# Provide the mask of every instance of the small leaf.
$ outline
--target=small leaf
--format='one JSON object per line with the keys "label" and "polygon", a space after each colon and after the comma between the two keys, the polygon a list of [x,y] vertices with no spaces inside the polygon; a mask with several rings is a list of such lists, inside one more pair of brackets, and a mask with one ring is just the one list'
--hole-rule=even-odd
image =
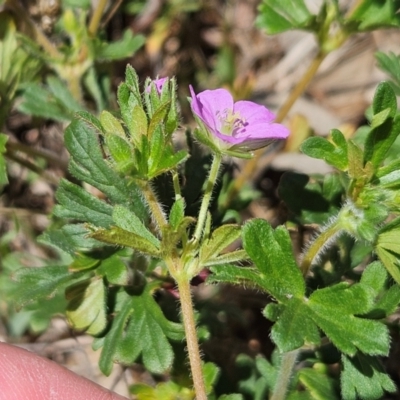
{"label": "small leaf", "polygon": [[310,308],[300,299],[293,298],[288,303],[283,312],[279,317],[272,329],[271,337],[278,347],[281,352],[286,352],[291,351],[303,346],[305,344],[319,344],[320,340],[320,336],[317,325],[315,323],[310,317]]}
{"label": "small leaf", "polygon": [[364,158],[363,152],[352,140],[348,140],[348,173],[350,178],[356,179],[362,177],[364,174],[364,168],[363,156]]}
{"label": "small leaf", "polygon": [[169,216],[169,223],[174,231],[176,231],[184,218],[185,204],[184,198],[180,197],[174,202],[171,208]]}
{"label": "small leaf", "polygon": [[68,89],[67,85],[59,79],[53,76],[49,76],[46,81],[47,85],[57,101],[62,105],[65,109],[70,111],[72,115],[77,112],[82,110],[82,106],[77,102]]}
{"label": "small leaf", "polygon": [[382,52],[376,52],[375,56],[378,62],[378,67],[389,75],[393,79],[390,83],[397,96],[400,96],[400,56],[390,52],[386,54]]}
{"label": "small leaf", "polygon": [[199,256],[201,265],[207,263],[210,259],[215,258],[224,250],[236,240],[239,239],[241,232],[240,226],[231,224],[227,224],[219,227],[213,232],[211,238],[204,241],[201,247]]}
{"label": "small leaf", "polygon": [[112,207],[108,204],[89,193],[81,187],[66,180],[62,179],[60,182],[59,187],[56,193],[56,198],[60,205],[56,205],[53,212],[57,216],[61,218],[72,219],[83,222],[90,223],[96,226],[107,228],[113,223],[112,215]]}
{"label": "small leaf", "polygon": [[129,280],[129,274],[126,266],[119,256],[115,255],[107,258],[101,261],[100,265],[97,269],[95,274],[106,277],[107,281],[112,285],[121,285],[119,286],[127,285]]}
{"label": "small leaf", "polygon": [[213,388],[215,385],[220,374],[220,370],[215,364],[211,362],[208,362],[202,365],[202,367],[205,387],[206,389],[206,393],[209,394],[212,392]]}
{"label": "small leaf", "polygon": [[69,265],[69,270],[74,272],[77,271],[81,271],[88,270],[92,269],[96,267],[100,264],[100,260],[97,259],[89,256],[85,254],[77,254],[77,255],[73,262]]}
{"label": "small leaf", "polygon": [[375,251],[385,267],[396,282],[400,285],[400,247],[399,238],[400,230],[395,227],[392,229],[388,229],[388,225],[384,231],[381,231],[378,236],[376,244]]}
{"label": "small leaf", "polygon": [[173,354],[172,348],[167,338],[175,340],[182,340],[183,336],[183,329],[181,325],[167,320],[161,310],[149,291],[148,287],[139,295],[128,296],[124,293],[118,293],[120,306],[111,329],[107,334],[104,341],[104,347],[101,355],[99,364],[102,371],[107,375],[111,372],[113,360],[128,365],[132,364],[141,353],[144,365],[150,372],[157,373],[162,373],[172,366]]}
{"label": "small leaf", "polygon": [[84,252],[102,246],[103,244],[95,240],[88,237],[87,236],[89,232],[85,226],[81,224],[69,224],[64,226],[61,228],[46,230],[39,238],[39,242],[52,246],[69,254],[74,257],[77,251],[81,251]]}
{"label": "small leaf", "polygon": [[301,383],[306,389],[308,393],[312,396],[312,399],[321,400],[337,400],[337,395],[335,386],[335,381],[331,378],[317,370],[312,368],[302,368],[299,372],[298,378]]}
{"label": "small leaf", "polygon": [[109,61],[118,60],[125,58],[130,57],[145,43],[145,39],[143,35],[133,35],[132,29],[126,29],[123,34],[122,38],[111,43],[102,42],[98,41],[95,51],[96,59],[101,60]]}
{"label": "small leaf", "polygon": [[134,163],[133,156],[133,150],[131,146],[125,138],[115,135],[108,134],[105,139],[105,142],[112,158],[115,161],[117,170],[122,172],[129,171],[129,169],[133,167]]}
{"label": "small leaf", "polygon": [[387,355],[389,350],[389,337],[387,329],[385,325],[376,321],[355,317],[354,313],[358,315],[368,312],[371,307],[372,299],[364,286],[358,284],[348,287],[344,282],[337,285],[315,291],[310,297],[308,304],[311,311],[311,317],[314,321],[325,333],[335,346],[344,353],[353,356],[359,350],[367,354],[374,355]]}
{"label": "small leaf", "polygon": [[[338,169],[343,171],[347,169],[348,162],[347,155],[347,145],[345,148],[336,146],[330,142],[326,139],[321,137],[311,137],[306,139],[301,146],[301,151],[307,155],[314,158],[321,159],[325,161]],[[336,140],[342,143],[342,141],[339,137],[338,131],[334,131],[334,135]]]}
{"label": "small leaf", "polygon": [[20,308],[33,301],[40,299],[53,297],[58,289],[63,288],[66,283],[82,275],[72,275],[67,266],[46,266],[48,267],[32,268],[27,267],[18,269],[13,275],[13,279],[18,282],[18,292],[15,297],[16,305],[19,309]]}
{"label": "small leaf", "polygon": [[377,296],[382,289],[383,289],[385,282],[387,278],[387,273],[385,269],[381,263],[376,261],[368,265],[364,271],[361,278],[360,283],[369,286],[375,293]]}
{"label": "small leaf", "polygon": [[342,355],[341,391],[343,399],[350,400],[355,400],[359,398],[364,399],[381,399],[386,391],[391,393],[396,391],[396,386],[389,376],[385,373],[382,366],[377,358],[368,356],[358,352],[353,358]]}
{"label": "small leaf", "polygon": [[154,133],[154,132],[158,125],[159,125],[164,121],[169,110],[171,105],[169,101],[168,102],[161,104],[159,108],[157,108],[151,118],[148,128],[147,135],[151,138]]}
{"label": "small leaf", "polygon": [[236,263],[240,262],[247,261],[250,259],[248,255],[245,250],[241,249],[243,250],[238,250],[222,254],[218,256],[211,258],[209,258],[207,262],[202,262],[201,266],[205,267],[208,267],[217,265],[222,264]]}
{"label": "small leaf", "polygon": [[86,124],[83,120],[74,120],[68,127],[65,132],[65,144],[72,157],[70,163],[70,171],[76,177],[90,184],[98,189],[108,196],[111,201],[115,203],[127,205],[138,215],[144,218],[147,214],[147,211],[138,188],[132,183],[128,184],[127,180],[120,177],[117,172],[111,169],[104,159],[96,136],[91,127]]}
{"label": "small leaf", "polygon": [[284,303],[289,299],[293,297],[303,297],[305,293],[305,282],[293,256],[291,240],[287,231],[283,227],[279,227],[274,231],[267,222],[260,219],[254,219],[247,223],[243,228],[243,243],[246,251],[260,272],[260,276],[263,280],[256,283],[262,284],[264,288],[278,300]]}
{"label": "small leaf", "polygon": [[303,28],[307,29],[310,25],[314,16],[309,11],[303,0],[264,0],[259,7],[259,15],[257,19],[257,26],[262,29],[263,29],[269,34],[274,34],[297,28]]}
{"label": "small leaf", "polygon": [[148,230],[140,219],[133,213],[124,207],[118,205],[114,207],[113,214],[113,219],[117,226],[125,230],[133,233],[149,241],[153,245],[158,248],[160,247],[160,241]]}
{"label": "small leaf", "polygon": [[160,255],[160,250],[150,241],[136,234],[132,233],[128,231],[115,226],[110,229],[98,229],[88,235],[90,237],[100,241],[114,245],[120,246],[124,246],[132,248],[144,254],[151,255],[157,257]]}
{"label": "small leaf", "polygon": [[92,114],[86,111],[80,111],[75,114],[77,118],[82,120],[86,122],[90,127],[96,131],[101,134],[105,134],[103,127],[98,119]]}
{"label": "small leaf", "polygon": [[364,163],[370,161],[376,170],[381,165],[391,147],[400,133],[400,115],[396,115],[395,120],[388,119],[381,125],[371,130],[369,133],[365,143],[364,158]]}
{"label": "small leaf", "polygon": [[373,0],[357,2],[357,8],[352,13],[349,20],[358,22],[357,32],[373,30],[379,28],[400,27],[400,17],[397,11],[398,11],[400,4],[399,0],[387,1]]}
{"label": "small leaf", "polygon": [[105,328],[107,324],[106,303],[106,293],[103,281],[102,279],[94,279],[89,281],[82,281],[70,286],[66,290],[66,296],[69,301],[67,308],[66,315],[69,322],[76,330],[85,330],[88,334],[95,335],[100,334]]}
{"label": "small leaf", "polygon": [[127,125],[133,141],[138,146],[141,142],[141,136],[147,135],[148,125],[147,115],[143,109],[140,105],[135,105],[132,109],[131,117]]}
{"label": "small leaf", "polygon": [[225,264],[219,265],[211,266],[210,270],[212,273],[207,279],[207,283],[228,283],[240,285],[258,285],[261,287],[258,271],[254,268],[248,267],[239,267],[234,265]]}
{"label": "small leaf", "polygon": [[125,138],[125,132],[119,120],[113,116],[113,115],[109,112],[105,110],[101,112],[100,117],[100,122],[102,126],[104,131],[108,134],[112,135],[116,135],[122,138]]}

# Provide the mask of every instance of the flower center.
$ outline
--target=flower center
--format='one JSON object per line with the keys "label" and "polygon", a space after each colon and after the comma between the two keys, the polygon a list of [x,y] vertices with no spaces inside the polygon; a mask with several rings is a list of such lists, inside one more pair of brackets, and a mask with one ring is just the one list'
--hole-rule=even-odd
{"label": "flower center", "polygon": [[239,131],[247,126],[246,120],[241,116],[239,112],[235,112],[234,114],[232,110],[226,110],[222,113],[218,112],[217,115],[221,123],[221,133],[228,136],[235,136]]}

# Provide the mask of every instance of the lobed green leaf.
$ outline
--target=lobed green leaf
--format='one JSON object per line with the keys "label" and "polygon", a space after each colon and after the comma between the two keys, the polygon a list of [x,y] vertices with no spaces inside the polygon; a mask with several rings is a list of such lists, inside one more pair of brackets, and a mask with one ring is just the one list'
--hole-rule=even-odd
{"label": "lobed green leaf", "polygon": [[79,282],[70,286],[66,290],[66,297],[69,302],[67,308],[66,315],[69,322],[76,330],[84,330],[91,335],[98,335],[104,330],[107,324],[106,295],[106,289],[102,279],[98,278]]}
{"label": "lobed green leaf", "polygon": [[381,399],[386,391],[391,393],[396,391],[396,386],[389,376],[385,373],[382,366],[376,357],[371,357],[358,352],[354,357],[349,357],[342,355],[341,391],[343,399],[350,400],[355,400],[359,398],[372,400],[377,399]]}
{"label": "lobed green leaf", "polygon": [[265,221],[260,219],[254,219],[247,223],[243,228],[243,242],[244,248],[256,266],[260,273],[260,281],[256,283],[261,285],[272,295],[278,300],[284,303],[293,297],[303,297],[305,293],[305,282],[293,256],[291,240],[287,231],[284,227],[279,227],[274,231],[270,225]]}
{"label": "lobed green leaf", "polygon": [[60,205],[56,205],[53,212],[57,216],[61,218],[72,219],[82,222],[90,223],[96,226],[107,228],[111,226],[113,222],[112,216],[112,206],[92,195],[81,187],[66,180],[62,179],[56,194],[56,198]]}

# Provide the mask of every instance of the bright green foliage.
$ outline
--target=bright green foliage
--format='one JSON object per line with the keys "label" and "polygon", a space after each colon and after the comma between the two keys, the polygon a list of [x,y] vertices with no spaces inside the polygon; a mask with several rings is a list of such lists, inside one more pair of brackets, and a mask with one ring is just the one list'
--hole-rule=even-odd
{"label": "bright green foliage", "polygon": [[265,29],[268,34],[276,34],[291,29],[309,29],[315,22],[315,16],[311,14],[303,0],[286,0],[282,1],[278,0],[264,0],[259,7],[259,15],[257,21],[258,27]]}
{"label": "bright green foliage", "polygon": [[73,219],[78,221],[87,222],[97,226],[106,228],[111,226],[113,222],[112,215],[112,207],[104,201],[102,201],[79,186],[63,179],[60,184],[56,194],[56,199],[63,206],[57,205],[53,211],[56,216],[67,219]]}
{"label": "bright green foliage", "polygon": [[346,400],[355,400],[358,398],[375,400],[373,399],[381,399],[384,394],[384,391],[392,392],[396,392],[396,386],[387,374],[383,371],[382,364],[375,358],[358,353],[353,357],[342,356],[343,371],[341,377],[341,388],[342,398]]}
{"label": "bright green foliage", "polygon": [[75,279],[83,276],[82,274],[76,275],[71,275],[67,266],[47,266],[49,267],[33,268],[22,268],[16,271],[13,277],[19,284],[20,291],[16,299],[16,306],[21,307],[31,302],[41,298],[51,298],[60,287],[65,287],[65,284],[75,280]]}
{"label": "bright green foliage", "polygon": [[[65,133],[65,144],[72,156],[70,163],[70,171],[75,177],[84,181],[90,184],[98,189],[108,196],[111,201],[122,204],[130,205],[139,217],[143,217],[147,214],[137,188],[125,178],[120,177],[113,169],[111,169],[103,158],[96,136],[91,127],[82,120],[75,120],[70,124]],[[129,196],[125,189],[128,185],[130,187]]]}
{"label": "bright green foliage", "polygon": [[[293,258],[290,254],[290,239],[280,227],[274,231],[265,221],[253,220],[245,226],[243,236],[245,248],[258,270],[257,284],[274,297],[280,305],[272,303],[268,305],[265,311],[265,315],[276,322],[272,330],[272,338],[282,352],[286,352],[300,347],[305,343],[319,344],[319,329],[321,329],[335,345],[339,349],[346,354],[354,355],[358,349],[367,354],[376,355],[387,355],[389,348],[389,337],[386,327],[379,322],[356,316],[370,312],[373,307],[378,287],[378,283],[374,280],[372,290],[367,286],[373,276],[380,275],[380,282],[384,280],[384,274],[376,267],[370,271],[362,284],[355,284],[351,286],[344,282],[322,289],[315,290],[307,299],[305,295],[305,282]],[[250,280],[255,271],[247,271]],[[247,273],[239,274],[243,278]]]}
{"label": "bright green foliage", "polygon": [[400,219],[397,218],[381,230],[378,236],[376,244],[375,250],[380,259],[391,275],[395,279],[397,283],[400,283],[400,245],[399,240],[400,226]]}
{"label": "bright green foliage", "polygon": [[254,219],[247,223],[243,229],[243,237],[244,247],[257,268],[259,272],[259,278],[256,282],[279,301],[286,304],[292,297],[299,298],[303,297],[305,293],[305,283],[300,271],[295,262],[292,252],[292,247],[289,235],[286,229],[279,227],[275,230],[265,221],[258,219]]}
{"label": "bright green foliage", "polygon": [[[220,253],[236,240],[239,239],[241,232],[241,228],[237,225],[223,225],[215,230],[212,234],[211,239],[206,239],[200,251],[199,257],[201,265],[211,265],[215,264],[220,263],[221,259],[220,257]],[[222,262],[229,262],[224,257]],[[233,253],[229,253],[230,258]],[[243,253],[241,258],[243,260]]]}
{"label": "bright green foliage", "polygon": [[389,149],[392,145],[400,132],[400,116],[396,116],[397,110],[397,103],[395,94],[392,88],[387,82],[383,82],[378,87],[375,94],[373,104],[373,116],[371,130],[368,135],[365,143],[364,158],[364,163],[371,162],[374,168],[378,168],[383,161]]}
{"label": "bright green foliage", "polygon": [[349,18],[349,21],[357,23],[357,31],[366,31],[378,28],[383,28],[400,27],[400,17],[397,10],[400,8],[400,1],[398,0],[387,1],[375,0],[362,0],[356,9]]}
{"label": "bright green foliage", "polygon": [[[335,388],[335,384],[333,379],[328,377],[326,373],[310,368],[303,368],[299,371],[298,376],[299,381],[306,389],[309,394],[311,399],[320,400],[336,400],[338,397]],[[290,395],[288,399],[293,399]]]}
{"label": "bright green foliage", "polygon": [[342,171],[347,169],[348,164],[347,143],[343,135],[340,131],[335,129],[331,133],[332,142],[329,141],[321,137],[312,137],[305,140],[301,147],[301,151],[311,157],[325,160],[329,164]]}
{"label": "bright green foliage", "polygon": [[382,52],[378,52],[375,54],[376,60],[377,58],[379,68],[391,77],[392,81],[388,82],[391,84],[394,91],[398,97],[400,94],[400,56],[390,52],[387,54]]}
{"label": "bright green foliage", "polygon": [[111,328],[102,340],[103,349],[101,355],[99,364],[103,373],[107,375],[111,373],[113,362],[119,362],[126,365],[132,364],[141,353],[144,364],[149,371],[156,373],[161,373],[171,367],[173,359],[173,352],[167,338],[178,341],[183,339],[183,330],[181,325],[167,320],[152,296],[150,287],[146,286],[141,293],[130,295],[121,290],[117,295],[116,314]]}

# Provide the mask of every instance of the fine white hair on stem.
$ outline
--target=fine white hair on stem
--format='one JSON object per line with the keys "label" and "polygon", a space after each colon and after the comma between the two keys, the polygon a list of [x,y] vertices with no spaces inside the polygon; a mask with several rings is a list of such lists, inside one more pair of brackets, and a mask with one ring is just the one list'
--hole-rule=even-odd
{"label": "fine white hair on stem", "polygon": [[[338,237],[345,233],[344,229],[340,229],[333,234],[328,237],[323,243],[311,261],[311,265],[317,264],[321,261],[322,257],[328,250],[336,241]],[[319,230],[318,230],[304,247],[300,260],[301,263],[305,255],[309,250],[314,243],[319,237],[325,233],[333,226],[337,223],[338,219],[338,215],[331,217],[325,225],[321,226]]]}

